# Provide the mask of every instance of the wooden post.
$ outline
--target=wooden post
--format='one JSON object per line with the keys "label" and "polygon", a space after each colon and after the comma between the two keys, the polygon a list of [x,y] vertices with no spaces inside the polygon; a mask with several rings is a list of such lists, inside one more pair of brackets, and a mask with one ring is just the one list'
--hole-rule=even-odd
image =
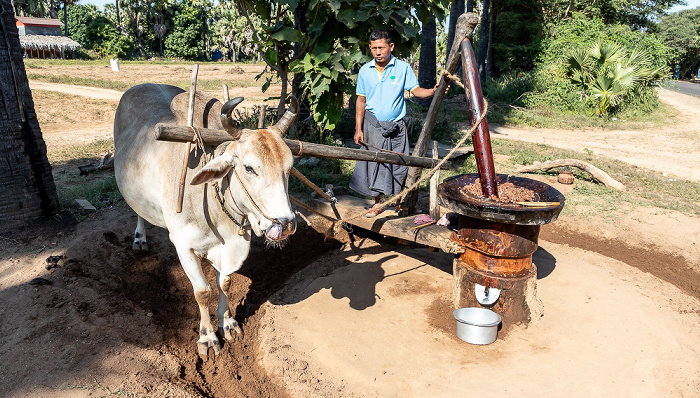
{"label": "wooden post", "polygon": [[[187,142],[187,143],[182,166],[180,182],[179,185],[178,200],[176,212],[181,214],[184,196],[184,192],[186,176],[191,148],[191,140]],[[194,107],[198,71],[198,64],[194,64],[193,66],[189,97],[189,105],[187,123],[188,127],[193,127]]]}
{"label": "wooden post", "polygon": [[223,95],[224,103],[228,102],[230,100],[229,89],[227,85],[225,84],[223,84]]}
{"label": "wooden post", "polygon": [[[412,156],[420,157],[425,156],[437,118],[440,106],[445,96],[445,92],[449,83],[446,77],[442,75],[439,85],[430,106],[420,134],[415,146]],[[458,18],[454,41],[449,55],[447,64],[445,68],[450,74],[454,74],[460,61],[460,45],[462,41],[469,38],[472,34],[475,27],[479,21],[475,13],[464,13]],[[417,200],[418,193],[416,189],[407,193],[402,201],[402,208],[410,209],[415,207]],[[410,186],[416,182],[421,176],[422,170],[418,168],[411,168],[408,173],[405,186]]]}
{"label": "wooden post", "polygon": [[267,107],[267,105],[263,104],[260,109],[259,119],[258,122],[258,126],[256,126],[260,129],[264,128],[264,123]]}
{"label": "wooden post", "polygon": [[[439,174],[440,174],[439,170],[434,173],[430,180],[430,188],[429,215],[436,221],[440,218],[440,214],[437,195],[438,195]],[[432,156],[436,161],[439,159],[438,142],[434,139],[432,149],[433,153]]]}

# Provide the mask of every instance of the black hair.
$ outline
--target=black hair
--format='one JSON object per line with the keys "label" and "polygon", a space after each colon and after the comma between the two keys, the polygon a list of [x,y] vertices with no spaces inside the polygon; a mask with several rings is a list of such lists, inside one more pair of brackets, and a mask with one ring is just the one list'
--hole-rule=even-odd
{"label": "black hair", "polygon": [[390,35],[388,31],[382,30],[376,30],[371,33],[369,37],[370,42],[372,41],[384,39],[385,40],[387,44],[391,44],[392,40]]}

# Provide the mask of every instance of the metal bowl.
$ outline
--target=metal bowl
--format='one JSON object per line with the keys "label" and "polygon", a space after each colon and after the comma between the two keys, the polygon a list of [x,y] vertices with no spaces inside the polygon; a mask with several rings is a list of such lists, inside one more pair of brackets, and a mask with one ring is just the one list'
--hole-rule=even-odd
{"label": "metal bowl", "polygon": [[496,174],[496,184],[500,185],[511,181],[515,186],[532,190],[537,197],[537,201],[559,203],[555,205],[544,207],[526,207],[515,204],[508,204],[473,195],[466,192],[462,188],[473,183],[479,178],[479,174],[473,173],[453,176],[445,179],[438,187],[438,200],[439,204],[455,212],[468,217],[509,224],[530,225],[543,225],[555,221],[565,204],[565,198],[559,191],[547,184],[533,179],[502,174]]}
{"label": "metal bowl", "polygon": [[493,343],[496,339],[497,335],[498,326],[501,322],[500,315],[489,309],[474,307],[467,307],[454,310],[453,315],[456,320],[456,333],[457,337],[466,342],[471,344],[484,345]]}

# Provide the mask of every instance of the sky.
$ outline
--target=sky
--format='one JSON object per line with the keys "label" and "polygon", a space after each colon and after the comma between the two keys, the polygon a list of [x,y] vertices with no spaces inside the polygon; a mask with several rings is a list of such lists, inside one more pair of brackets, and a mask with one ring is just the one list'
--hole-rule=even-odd
{"label": "sky", "polygon": [[[691,9],[695,8],[700,7],[700,0],[686,0],[687,5],[683,6],[681,5],[673,7],[669,12],[675,12],[686,9]],[[113,4],[115,0],[79,0],[79,4],[93,4],[97,6],[102,10],[104,6],[104,4],[109,3]]]}

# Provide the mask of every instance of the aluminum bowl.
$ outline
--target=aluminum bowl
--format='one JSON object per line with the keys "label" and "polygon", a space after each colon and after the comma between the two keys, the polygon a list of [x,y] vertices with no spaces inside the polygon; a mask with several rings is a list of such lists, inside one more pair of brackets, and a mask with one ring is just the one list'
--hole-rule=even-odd
{"label": "aluminum bowl", "polygon": [[484,345],[493,343],[496,339],[497,335],[498,326],[501,322],[500,315],[489,309],[474,307],[467,307],[454,310],[453,315],[456,320],[456,333],[457,337],[466,342],[471,344]]}

